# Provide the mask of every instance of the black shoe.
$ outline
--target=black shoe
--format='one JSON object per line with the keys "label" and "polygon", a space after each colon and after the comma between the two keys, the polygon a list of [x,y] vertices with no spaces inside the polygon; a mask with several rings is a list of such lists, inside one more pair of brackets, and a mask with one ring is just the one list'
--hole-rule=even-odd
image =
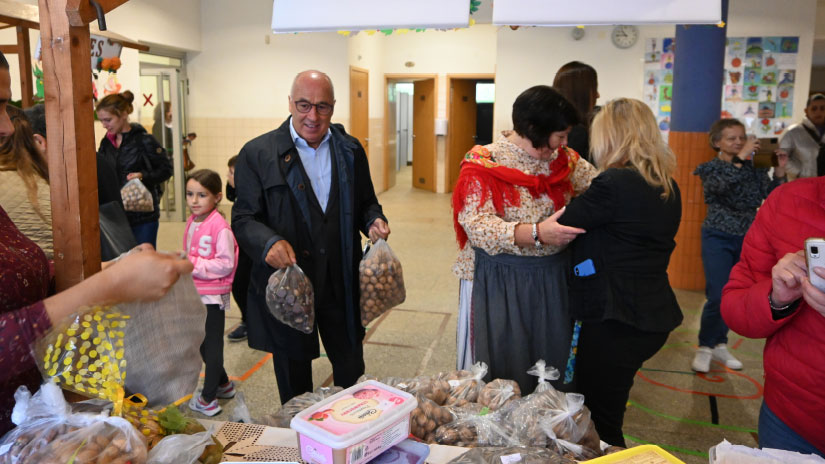
{"label": "black shoe", "polygon": [[227,335],[227,339],[231,342],[237,342],[242,341],[247,339],[247,329],[245,323],[240,323],[236,328]]}

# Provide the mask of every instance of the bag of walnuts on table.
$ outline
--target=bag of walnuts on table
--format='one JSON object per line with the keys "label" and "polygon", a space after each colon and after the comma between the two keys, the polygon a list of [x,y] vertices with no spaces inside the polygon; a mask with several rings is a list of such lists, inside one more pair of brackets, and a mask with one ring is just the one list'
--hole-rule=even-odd
{"label": "bag of walnuts on table", "polygon": [[282,405],[281,409],[276,412],[254,420],[253,423],[274,427],[289,428],[291,421],[295,415],[321,401],[343,390],[343,388],[338,386],[333,386],[329,387],[319,387],[313,392],[308,392],[294,397]]}
{"label": "bag of walnuts on table", "polygon": [[266,291],[266,302],[270,312],[279,322],[307,334],[312,333],[314,329],[315,316],[314,309],[314,293],[312,283],[297,264],[278,270],[270,276]]}
{"label": "bag of walnuts on table", "polygon": [[125,211],[142,212],[150,212],[154,211],[153,198],[151,194],[144,184],[137,178],[133,178],[124,185],[121,189],[121,195]]}
{"label": "bag of walnuts on table", "polygon": [[75,464],[105,463],[112,464],[145,464],[147,460],[147,447],[137,430],[125,419],[118,417],[110,417],[105,414],[72,413],[59,387],[53,383],[45,383],[33,397],[25,387],[20,387],[15,394],[16,403],[12,418],[17,427],[5,435],[0,442],[0,464],[63,464],[71,462]]}
{"label": "bag of walnuts on table", "polygon": [[359,269],[361,320],[363,326],[367,326],[370,322],[392,308],[404,302],[406,295],[401,264],[385,240],[379,239],[371,245],[359,265]]}

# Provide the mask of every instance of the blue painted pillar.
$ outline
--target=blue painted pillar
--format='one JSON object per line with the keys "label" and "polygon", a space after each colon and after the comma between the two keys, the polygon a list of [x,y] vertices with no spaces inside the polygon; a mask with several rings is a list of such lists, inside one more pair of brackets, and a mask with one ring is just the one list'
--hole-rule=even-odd
{"label": "blue painted pillar", "polygon": [[[677,245],[668,270],[671,284],[678,289],[703,290],[705,285],[701,254],[701,226],[706,214],[700,178],[691,174],[697,165],[709,160],[715,155],[708,143],[708,131],[713,122],[720,118],[724,75],[724,62],[726,39],[726,28],[713,25],[676,26],[673,88],[672,89],[671,128],[668,143],[676,155],[678,167],[675,178],[682,192],[682,222],[676,238]],[[722,20],[727,22],[728,0],[722,0]]]}

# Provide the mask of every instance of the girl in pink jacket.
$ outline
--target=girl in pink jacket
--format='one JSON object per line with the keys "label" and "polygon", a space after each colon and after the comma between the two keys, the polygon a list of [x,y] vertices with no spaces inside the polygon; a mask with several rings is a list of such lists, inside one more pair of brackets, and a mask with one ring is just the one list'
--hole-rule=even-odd
{"label": "girl in pink jacket", "polygon": [[218,173],[206,169],[196,171],[189,175],[186,185],[186,201],[192,213],[187,222],[183,245],[194,268],[192,275],[196,286],[207,311],[205,338],[200,348],[201,355],[206,366],[204,384],[201,394],[194,394],[188,406],[193,410],[212,417],[222,411],[217,399],[227,399],[235,396],[234,384],[229,379],[223,367],[223,335],[225,324],[224,311],[229,310],[231,286],[237,266],[239,249],[229,225],[216,207],[222,198],[222,182]]}

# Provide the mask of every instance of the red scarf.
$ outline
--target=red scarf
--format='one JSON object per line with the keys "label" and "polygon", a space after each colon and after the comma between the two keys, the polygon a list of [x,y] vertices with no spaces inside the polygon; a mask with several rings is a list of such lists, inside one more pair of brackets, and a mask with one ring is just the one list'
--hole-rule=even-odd
{"label": "red scarf", "polygon": [[558,149],[558,156],[549,165],[551,175],[528,175],[519,170],[500,165],[495,161],[487,148],[476,145],[468,152],[461,164],[459,177],[452,196],[453,217],[457,241],[462,250],[469,238],[458,220],[459,212],[463,210],[468,195],[475,192],[475,182],[481,185],[481,196],[479,206],[484,205],[488,199],[492,199],[495,210],[499,216],[503,216],[505,206],[520,207],[520,196],[516,186],[525,187],[534,199],[544,194],[548,195],[556,206],[566,204],[565,194],[572,195],[573,189],[569,178],[579,158],[578,154],[570,148],[562,147]]}

